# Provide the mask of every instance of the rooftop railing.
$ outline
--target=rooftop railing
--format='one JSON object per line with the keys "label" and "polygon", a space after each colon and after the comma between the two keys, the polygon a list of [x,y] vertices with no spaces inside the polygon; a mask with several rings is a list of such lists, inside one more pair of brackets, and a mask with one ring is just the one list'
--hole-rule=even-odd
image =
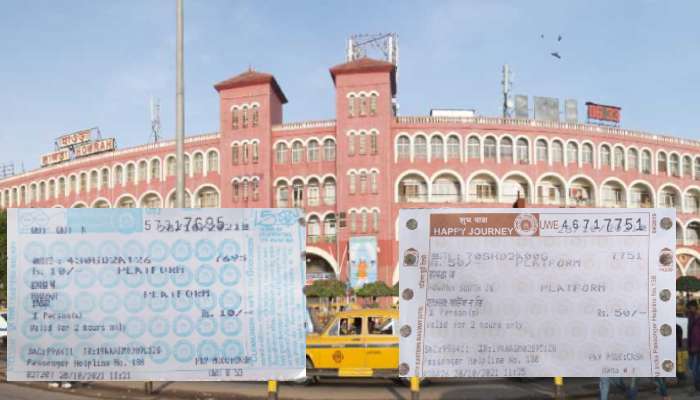
{"label": "rooftop railing", "polygon": [[559,122],[524,119],[479,116],[473,117],[442,117],[420,116],[400,116],[396,118],[396,122],[400,124],[420,125],[437,124],[465,124],[488,125],[506,125],[522,127],[561,129],[573,130],[597,133],[629,138],[640,139],[654,141],[660,144],[669,144],[674,145],[700,147],[700,141],[680,138],[625,129],[621,128],[581,123]]}
{"label": "rooftop railing", "polygon": [[303,129],[316,128],[328,128],[335,127],[336,123],[336,120],[321,120],[317,121],[310,121],[296,122],[274,125],[272,127],[272,132],[282,131],[286,131]]}

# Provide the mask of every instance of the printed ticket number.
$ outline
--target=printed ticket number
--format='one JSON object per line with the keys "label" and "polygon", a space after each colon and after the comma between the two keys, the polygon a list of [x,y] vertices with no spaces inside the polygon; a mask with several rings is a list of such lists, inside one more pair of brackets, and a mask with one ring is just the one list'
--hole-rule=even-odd
{"label": "printed ticket number", "polygon": [[595,377],[599,376],[658,377],[675,377],[676,360],[675,287],[675,209],[421,209],[401,210],[399,219],[400,313],[400,358],[399,371],[402,376],[435,377]]}
{"label": "printed ticket number", "polygon": [[10,209],[8,216],[8,295],[9,307],[8,380],[14,381],[189,380],[289,380],[305,377],[305,299],[303,293],[305,262],[301,255],[305,244],[305,230],[300,221],[301,211],[295,209]]}

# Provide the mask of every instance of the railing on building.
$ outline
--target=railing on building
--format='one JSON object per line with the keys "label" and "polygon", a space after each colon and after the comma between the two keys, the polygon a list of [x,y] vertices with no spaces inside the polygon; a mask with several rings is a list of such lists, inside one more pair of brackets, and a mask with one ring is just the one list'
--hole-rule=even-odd
{"label": "railing on building", "polygon": [[315,128],[334,128],[336,125],[336,120],[321,120],[317,121],[308,121],[287,123],[275,125],[272,126],[272,132],[306,129]]}
{"label": "railing on building", "polygon": [[442,117],[420,116],[400,116],[395,118],[398,124],[417,125],[450,124],[500,125],[506,125],[524,127],[559,129],[573,130],[597,133],[618,136],[626,138],[649,140],[654,141],[660,144],[700,147],[700,141],[679,138],[666,135],[662,135],[613,127],[579,123],[544,121],[537,120],[479,116],[475,117]]}

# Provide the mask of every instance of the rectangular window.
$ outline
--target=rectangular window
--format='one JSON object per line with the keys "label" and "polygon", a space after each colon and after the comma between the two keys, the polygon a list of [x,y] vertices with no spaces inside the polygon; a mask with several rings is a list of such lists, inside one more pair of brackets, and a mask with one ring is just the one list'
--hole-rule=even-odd
{"label": "rectangular window", "polygon": [[394,323],[391,317],[368,317],[368,335],[387,335],[389,336],[394,335]]}
{"label": "rectangular window", "polygon": [[319,199],[320,195],[319,186],[314,185],[310,185],[309,187],[308,185],[308,195],[307,204],[310,206],[318,206],[319,204]]}

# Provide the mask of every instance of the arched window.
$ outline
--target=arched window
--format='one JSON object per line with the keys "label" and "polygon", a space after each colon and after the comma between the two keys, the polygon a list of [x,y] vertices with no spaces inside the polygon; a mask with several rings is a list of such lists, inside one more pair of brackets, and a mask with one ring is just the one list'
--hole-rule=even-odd
{"label": "arched window", "polygon": [[355,96],[356,95],[352,94],[348,96],[348,116],[350,117],[354,117],[355,115]]}
{"label": "arched window", "polygon": [[443,141],[442,137],[438,136],[433,136],[431,139],[431,160],[442,160],[444,156],[444,150]]}
{"label": "arched window", "polygon": [[376,115],[377,109],[377,94],[374,94],[374,93],[370,95],[370,115],[372,116]]}
{"label": "arched window", "polygon": [[672,176],[678,177],[680,176],[679,157],[677,154],[671,154],[669,158],[669,162],[670,170]]}
{"label": "arched window", "polygon": [[236,180],[232,182],[232,200],[235,202],[239,200],[240,196],[240,184],[238,180]]}
{"label": "arched window", "polygon": [[66,188],[66,181],[62,176],[59,180],[58,187],[58,192],[59,196],[65,196]]}
{"label": "arched window", "polygon": [[96,171],[92,171],[90,174],[90,190],[97,190],[98,186],[98,172]]}
{"label": "arched window", "polygon": [[249,145],[247,141],[243,141],[245,142],[241,143],[242,155],[242,163],[247,164],[249,160]]}
{"label": "arched window", "polygon": [[367,98],[365,94],[360,94],[359,98],[360,102],[360,116],[366,116],[367,114]]}
{"label": "arched window", "polygon": [[347,137],[348,141],[348,155],[350,156],[354,156],[355,154],[355,134],[354,132],[350,132]]}
{"label": "arched window", "polygon": [[568,142],[567,145],[567,162],[570,164],[578,164],[578,147],[577,143],[573,142]]}
{"label": "arched window", "polygon": [[252,108],[252,125],[253,127],[257,127],[259,123],[259,108],[257,105],[253,105]]}
{"label": "arched window", "polygon": [[379,231],[379,211],[375,209],[375,210],[372,211],[372,231],[377,232]]}
{"label": "arched window", "polygon": [[427,139],[423,136],[420,135],[415,137],[414,142],[414,155],[415,159],[427,159]]}
{"label": "arched window", "polygon": [[695,160],[695,174],[694,179],[696,180],[700,180],[700,157],[696,157]]}
{"label": "arched window", "polygon": [[601,166],[605,166],[610,167],[611,165],[611,155],[610,148],[606,145],[602,145],[600,149],[600,162]]}
{"label": "arched window", "polygon": [[552,163],[563,163],[563,145],[561,141],[555,140],[553,141],[552,142]]}
{"label": "arched window", "polygon": [[303,149],[302,143],[298,141],[297,141],[292,144],[292,163],[299,163],[302,161]]}
{"label": "arched window", "polygon": [[234,107],[231,112],[232,129],[237,129],[238,127],[238,108],[236,107]]}
{"label": "arched window", "polygon": [[47,192],[48,199],[52,199],[56,197],[55,185],[55,181],[54,180],[50,180],[48,183],[48,194]]}
{"label": "arched window", "polygon": [[368,214],[367,210],[362,210],[361,215],[361,231],[363,232],[367,232],[368,230]]}
{"label": "arched window", "polygon": [[232,146],[231,151],[232,164],[234,164],[234,165],[239,163],[239,147],[238,143],[234,143]]}
{"label": "arched window", "polygon": [[277,144],[276,153],[276,162],[279,163],[286,163],[287,146],[285,143],[281,142]]}
{"label": "arched window", "polygon": [[307,147],[307,160],[311,162],[314,161],[318,161],[319,159],[319,148],[318,143],[316,140],[312,140],[308,142]]}
{"label": "arched window", "polygon": [[371,193],[376,194],[378,191],[378,172],[373,170],[370,174],[370,187]]}
{"label": "arched window", "polygon": [[318,206],[320,203],[320,186],[319,182],[315,177],[309,180],[307,187],[307,206]]}
{"label": "arched window", "polygon": [[624,169],[625,167],[625,161],[624,150],[620,147],[615,147],[614,150],[614,164],[616,169]]}
{"label": "arched window", "polygon": [[358,147],[359,149],[358,153],[361,155],[365,155],[367,153],[366,144],[366,132],[362,131],[360,132],[359,133],[359,143]]}
{"label": "arched window", "polygon": [[529,163],[529,145],[527,140],[523,138],[517,139],[517,158],[519,163],[524,164]]}
{"label": "arched window", "polygon": [[247,179],[243,179],[242,182],[242,197],[244,201],[248,201],[249,197],[249,180]]}
{"label": "arched window", "polygon": [[662,152],[659,152],[657,158],[657,172],[660,173],[667,173],[667,160],[666,153]]}
{"label": "arched window", "polygon": [[173,176],[175,176],[176,172],[176,158],[174,157],[169,157],[167,160],[167,175],[168,177]]}
{"label": "arched window", "polygon": [[161,175],[160,160],[158,159],[155,159],[151,160],[151,179],[160,181],[161,179]]}
{"label": "arched window", "polygon": [[114,185],[116,186],[117,184],[122,185],[124,184],[123,167],[119,165],[120,166],[116,166],[115,170]]}
{"label": "arched window", "polygon": [[360,193],[367,193],[367,183],[368,179],[367,172],[365,171],[361,171],[360,176]]}
{"label": "arched window", "polygon": [[74,175],[70,177],[69,182],[69,194],[74,194],[78,192],[77,181],[77,177]]}
{"label": "arched window", "polygon": [[259,160],[259,144],[257,141],[253,141],[252,143],[251,141],[252,153],[252,161],[253,163],[257,163]]}
{"label": "arched window", "polygon": [[375,155],[378,153],[378,134],[375,130],[370,133],[370,154]]}
{"label": "arched window", "polygon": [[252,179],[252,184],[253,200],[256,201],[259,199],[259,179],[256,177]]}
{"label": "arched window", "polygon": [[194,174],[202,174],[203,172],[203,166],[204,158],[202,153],[198,153],[194,155],[194,163],[193,170]]}
{"label": "arched window", "polygon": [[490,136],[484,139],[484,158],[487,159],[493,159],[495,160],[497,156],[497,143],[495,138]]}
{"label": "arched window", "polygon": [[467,147],[467,155],[468,159],[479,160],[481,155],[480,144],[479,138],[473,136],[468,138]]}
{"label": "arched window", "polygon": [[335,161],[336,153],[336,148],[335,141],[329,138],[324,140],[324,161]]}
{"label": "arched window", "polygon": [[683,169],[682,173],[684,177],[692,178],[693,172],[692,162],[692,158],[688,156],[684,156],[683,159]]}
{"label": "arched window", "polygon": [[277,185],[276,189],[276,193],[277,207],[288,207],[288,198],[289,196],[287,183],[281,180]]}
{"label": "arched window", "polygon": [[312,244],[320,241],[320,237],[321,233],[320,229],[320,221],[318,217],[314,215],[311,215],[307,223],[307,241]]}
{"label": "arched window", "polygon": [[336,215],[331,213],[325,216],[324,221],[324,225],[323,229],[326,242],[332,243],[335,242],[336,232]]}
{"label": "arched window", "polygon": [[241,124],[243,128],[247,128],[248,124],[248,106],[243,106],[242,109],[242,113]]}
{"label": "arched window", "polygon": [[539,162],[543,162],[547,163],[549,161],[548,158],[548,146],[547,142],[543,139],[539,139],[536,141],[536,145],[537,161]]}
{"label": "arched window", "polygon": [[592,145],[588,143],[584,143],[582,147],[582,163],[585,165],[592,165],[593,163],[593,147]]}
{"label": "arched window", "polygon": [[219,196],[217,192],[214,188],[211,187],[201,188],[197,197],[197,207],[204,208],[215,208],[219,207]]}
{"label": "arched window", "polygon": [[508,137],[502,137],[500,143],[500,162],[513,161],[513,144],[512,140]]}
{"label": "arched window", "polygon": [[[192,205],[190,193],[187,191],[184,192],[183,207],[186,208],[190,208]],[[168,201],[168,207],[172,208],[176,208],[176,201],[177,195],[175,191],[174,190]]]}
{"label": "arched window", "polygon": [[154,193],[151,193],[145,196],[144,196],[141,202],[141,207],[146,208],[160,208],[161,206],[161,201],[158,195]]}
{"label": "arched window", "polygon": [[30,201],[38,201],[42,200],[38,197],[39,192],[38,194],[37,185],[35,184],[31,184],[30,186],[29,193]]}
{"label": "arched window", "polygon": [[410,141],[408,137],[404,136],[400,136],[397,141],[397,150],[398,158],[401,159],[409,159],[410,157]]}
{"label": "arched window", "polygon": [[638,157],[638,153],[636,149],[633,148],[629,148],[627,152],[627,166],[629,170],[634,171],[638,171],[639,167]]}
{"label": "arched window", "polygon": [[104,190],[105,189],[109,187],[109,177],[110,173],[108,168],[103,168],[101,174],[101,186]]}
{"label": "arched window", "polygon": [[643,150],[642,153],[642,159],[641,166],[643,175],[644,174],[651,174],[652,166],[652,157],[651,153],[647,150]]}
{"label": "arched window", "polygon": [[303,207],[304,190],[304,186],[302,180],[295,180],[292,185],[293,190],[292,203],[292,207],[299,208]]}
{"label": "arched window", "polygon": [[351,194],[355,194],[356,190],[356,173],[354,172],[350,172],[349,175],[348,183],[349,185],[349,193]]}
{"label": "arched window", "polygon": [[215,151],[210,151],[207,156],[208,168],[208,172],[218,172],[219,170],[219,164],[218,153]]}
{"label": "arched window", "polygon": [[87,180],[88,174],[84,172],[80,174],[80,186],[79,191],[83,192],[87,192],[87,188],[88,188],[87,184],[88,182]]}
{"label": "arched window", "polygon": [[186,176],[189,176],[190,174],[191,163],[190,162],[190,156],[186,154],[184,156],[184,172]]}
{"label": "arched window", "polygon": [[335,180],[329,177],[324,180],[324,191],[323,196],[324,200],[324,204],[331,205],[335,204],[336,200],[336,187]]}
{"label": "arched window", "polygon": [[143,182],[147,181],[148,167],[148,165],[146,161],[141,161],[138,165],[138,182]]}

